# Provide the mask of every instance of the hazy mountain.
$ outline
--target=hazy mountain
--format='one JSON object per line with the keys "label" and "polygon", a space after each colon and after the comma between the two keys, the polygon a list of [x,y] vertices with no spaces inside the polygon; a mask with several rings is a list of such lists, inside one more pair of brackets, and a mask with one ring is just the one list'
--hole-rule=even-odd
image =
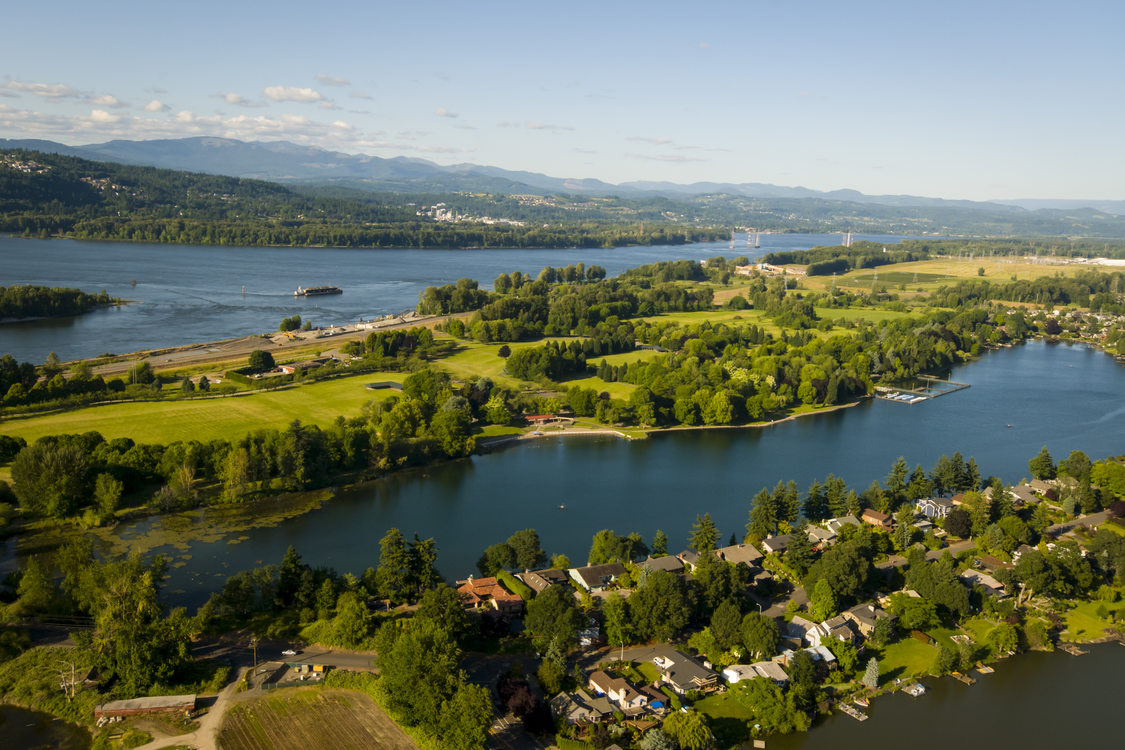
{"label": "hazy mountain", "polygon": [[418,158],[354,155],[280,141],[249,142],[213,137],[140,141],[118,140],[82,146],[70,146],[46,140],[0,140],[0,148],[20,148],[64,154],[88,159],[285,182],[320,184],[387,192],[472,192],[549,194],[558,193],[629,197],[660,196],[676,198],[715,194],[767,199],[816,199],[891,206],[983,209],[1004,213],[1021,210],[1094,208],[1107,213],[1125,216],[1125,201],[1059,201],[1034,199],[981,202],[902,195],[866,195],[854,190],[824,191],[751,182],[743,183],[700,182],[683,184],[661,181],[634,181],[616,185],[589,178],[560,178],[538,173],[467,163],[445,166]]}

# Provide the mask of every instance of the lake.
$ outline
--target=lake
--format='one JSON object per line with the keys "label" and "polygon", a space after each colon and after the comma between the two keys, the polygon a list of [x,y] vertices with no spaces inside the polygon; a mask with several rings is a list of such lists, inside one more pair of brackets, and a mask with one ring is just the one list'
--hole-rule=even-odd
{"label": "lake", "polygon": [[[613,276],[626,269],[663,260],[749,256],[840,243],[840,235],[830,234],[762,234],[760,249],[730,248],[728,242],[669,246],[544,250],[405,250],[286,248],[242,248],[57,240],[35,240],[0,235],[0,286],[27,284],[79,288],[93,293],[104,289],[113,296],[138,301],[125,307],[100,310],[81,316],[0,325],[0,354],[9,353],[20,361],[42,362],[52,350],[65,360],[220,340],[276,330],[282,318],[297,314],[317,325],[342,324],[414,308],[423,288],[470,277],[489,287],[499,274],[516,270],[536,276],[544,266],[601,265]],[[345,293],[328,297],[293,297],[297,286],[337,284]],[[893,243],[904,237],[860,234],[854,238]]]}
{"label": "lake", "polygon": [[[658,527],[667,533],[672,547],[682,550],[696,514],[711,513],[724,538],[743,535],[753,494],[780,481],[796,480],[803,492],[810,482],[834,472],[859,491],[886,476],[898,455],[929,469],[941,455],[957,452],[976,458],[982,472],[1013,483],[1029,475],[1027,463],[1045,444],[1057,460],[1078,449],[1095,459],[1125,452],[1125,368],[1111,357],[1088,347],[1036,342],[990,353],[953,371],[952,377],[972,387],[916,405],[869,399],[853,407],[760,428],[674,431],[631,442],[610,436],[546,438],[512,444],[489,454],[406,472],[344,490],[320,508],[272,526],[189,543],[186,550],[167,546],[156,548],[184,564],[173,569],[167,595],[173,603],[197,606],[232,572],[279,561],[290,544],[310,563],[358,573],[378,564],[378,542],[389,527],[437,539],[440,571],[450,580],[475,573],[475,562],[485,548],[522,528],[537,528],[547,553],[564,552],[577,564],[585,560],[593,533],[608,527],[622,534],[636,530],[650,540]],[[119,526],[121,536],[186,534],[212,527],[208,511],[189,518],[151,518]],[[245,510],[252,517],[269,505]]]}
{"label": "lake", "polygon": [[86,730],[48,714],[9,705],[0,705],[0,736],[3,736],[3,746],[17,750],[85,750],[91,746],[91,736]]}

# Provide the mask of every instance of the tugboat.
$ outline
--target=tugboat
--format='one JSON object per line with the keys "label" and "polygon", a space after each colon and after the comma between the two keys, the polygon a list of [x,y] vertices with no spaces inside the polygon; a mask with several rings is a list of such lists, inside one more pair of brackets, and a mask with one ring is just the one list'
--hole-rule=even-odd
{"label": "tugboat", "polygon": [[293,296],[316,296],[342,294],[342,289],[335,286],[316,286],[312,287],[298,287]]}

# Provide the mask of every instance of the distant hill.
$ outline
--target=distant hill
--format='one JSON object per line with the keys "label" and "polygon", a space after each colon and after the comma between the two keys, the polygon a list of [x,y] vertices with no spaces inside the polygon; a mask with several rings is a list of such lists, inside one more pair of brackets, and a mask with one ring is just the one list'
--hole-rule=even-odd
{"label": "distant hill", "polygon": [[1110,214],[1125,214],[1125,201],[1016,200],[984,202],[903,195],[867,195],[855,190],[825,191],[752,182],[742,183],[699,182],[684,184],[662,181],[633,181],[615,185],[591,178],[560,178],[539,173],[466,163],[444,166],[422,159],[402,157],[387,158],[330,151],[284,141],[248,142],[214,136],[142,141],[119,140],[74,147],[46,140],[0,140],[0,148],[18,148],[80,157],[86,159],[283,182],[332,185],[384,192],[484,192],[510,194],[568,194],[631,197],[660,196],[676,199],[711,194],[780,199],[807,198],[889,206],[985,209],[995,211],[1051,209],[1068,210],[1087,207]]}

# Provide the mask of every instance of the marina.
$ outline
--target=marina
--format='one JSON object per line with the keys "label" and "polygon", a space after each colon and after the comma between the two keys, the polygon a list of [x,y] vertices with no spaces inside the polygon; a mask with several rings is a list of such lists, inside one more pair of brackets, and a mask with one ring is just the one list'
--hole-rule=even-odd
{"label": "marina", "polygon": [[875,386],[875,398],[902,403],[913,404],[932,399],[971,387],[967,384],[925,375],[919,375],[915,387],[909,388],[894,386]]}

